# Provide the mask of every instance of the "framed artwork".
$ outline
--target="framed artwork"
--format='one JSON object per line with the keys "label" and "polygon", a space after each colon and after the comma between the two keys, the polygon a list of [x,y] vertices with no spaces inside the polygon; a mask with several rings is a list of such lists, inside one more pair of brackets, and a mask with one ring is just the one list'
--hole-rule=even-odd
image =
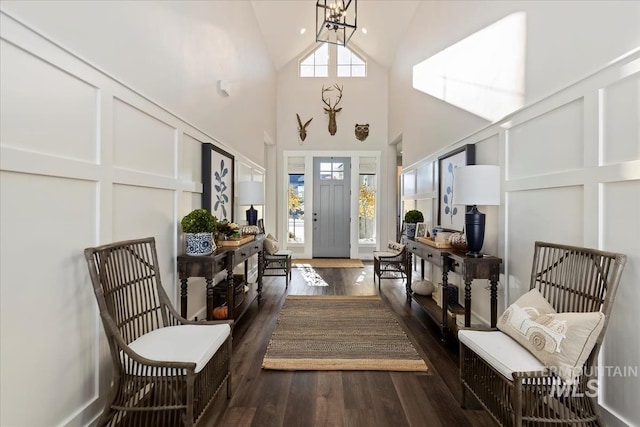
{"label": "framed artwork", "polygon": [[453,205],[453,184],[455,176],[455,170],[458,166],[471,165],[475,164],[475,146],[472,144],[467,144],[443,155],[438,158],[438,177],[439,187],[438,210],[438,225],[446,229],[461,231],[464,227],[466,207]]}
{"label": "framed artwork", "polygon": [[202,146],[202,178],[203,182],[202,207],[210,211],[219,220],[227,219],[228,221],[233,222],[234,189],[234,156],[229,153],[210,143],[204,143]]}
{"label": "framed artwork", "polygon": [[416,232],[415,237],[428,237],[428,232],[429,226],[428,228],[428,223],[424,222],[421,222],[416,224]]}

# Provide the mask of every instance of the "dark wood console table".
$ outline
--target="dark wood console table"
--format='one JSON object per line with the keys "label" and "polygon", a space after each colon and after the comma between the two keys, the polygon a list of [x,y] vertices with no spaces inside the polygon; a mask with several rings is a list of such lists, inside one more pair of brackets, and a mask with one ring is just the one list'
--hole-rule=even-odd
{"label": "dark wood console table", "polygon": [[[407,246],[408,252],[420,258],[422,277],[424,281],[424,262],[426,261],[442,269],[442,309],[434,310],[435,302],[430,298],[414,295],[411,289],[412,273],[412,257],[409,258],[406,289],[408,302],[414,300],[419,303],[440,327],[443,338],[449,330],[447,314],[449,310],[456,314],[465,314],[465,327],[469,327],[471,323],[471,284],[474,279],[486,279],[490,281],[491,314],[491,327],[495,329],[497,321],[497,288],[502,260],[497,257],[486,255],[480,258],[467,257],[465,252],[452,249],[440,249],[412,239],[404,238],[403,243]],[[456,305],[450,306],[448,302],[448,272],[454,272],[461,275],[465,284],[464,295],[464,305]]]}
{"label": "dark wood console table", "polygon": [[258,274],[257,283],[251,287],[246,294],[242,303],[235,307],[234,288],[234,278],[233,271],[234,267],[244,262],[244,277],[246,282],[248,275],[248,259],[257,253],[259,267],[262,261],[264,235],[257,235],[254,240],[236,247],[232,246],[220,247],[210,255],[204,256],[197,256],[181,255],[177,257],[179,279],[181,283],[180,306],[180,313],[185,318],[187,314],[187,306],[188,278],[193,277],[204,277],[206,281],[206,316],[208,320],[212,319],[213,312],[214,286],[213,282],[216,274],[224,271],[228,274],[226,278],[227,292],[228,318],[238,320],[256,298],[260,301],[262,289],[262,271],[258,266]]}

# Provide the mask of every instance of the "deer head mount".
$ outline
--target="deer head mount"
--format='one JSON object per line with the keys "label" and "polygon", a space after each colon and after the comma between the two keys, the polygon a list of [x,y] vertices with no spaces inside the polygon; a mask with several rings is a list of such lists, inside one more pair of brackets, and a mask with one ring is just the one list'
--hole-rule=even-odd
{"label": "deer head mount", "polygon": [[310,119],[303,125],[301,120],[298,114],[296,114],[297,119],[298,123],[298,130],[301,141],[305,140],[307,135],[306,128],[309,125],[313,118]]}
{"label": "deer head mount", "polygon": [[[325,89],[324,84],[322,87],[322,99],[324,103],[328,108],[324,108],[325,114],[329,114],[329,123],[328,128],[330,135],[334,136],[337,130],[336,117],[336,113],[341,111],[342,108],[336,108],[342,97],[343,87],[339,87],[336,83],[333,86]],[[331,98],[325,99],[325,93],[333,91],[335,88],[339,94],[333,106],[331,104]]]}

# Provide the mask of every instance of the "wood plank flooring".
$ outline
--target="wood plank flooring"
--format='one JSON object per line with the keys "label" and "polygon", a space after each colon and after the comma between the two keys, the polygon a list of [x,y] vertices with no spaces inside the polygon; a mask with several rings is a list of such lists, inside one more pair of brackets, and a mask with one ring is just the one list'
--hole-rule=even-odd
{"label": "wood plank flooring", "polygon": [[[383,280],[380,294],[404,327],[420,354],[426,357],[430,371],[426,373],[371,371],[301,371],[297,372],[262,370],[261,363],[280,310],[287,295],[378,295],[378,285],[373,283],[373,268],[370,262],[363,268],[341,269],[314,269],[322,280],[310,281],[304,278],[310,274],[294,267],[289,289],[285,290],[284,277],[268,277],[264,278],[263,295],[260,304],[254,303],[234,328],[232,376],[233,397],[227,401],[225,392],[220,393],[211,409],[204,415],[202,426],[361,426],[365,427],[388,426],[496,426],[490,416],[482,410],[462,410],[459,405],[460,387],[458,376],[457,344],[453,342],[443,343],[440,339],[439,330],[428,316],[415,304],[407,304],[402,282],[398,280]],[[323,281],[329,286],[315,286]]]}

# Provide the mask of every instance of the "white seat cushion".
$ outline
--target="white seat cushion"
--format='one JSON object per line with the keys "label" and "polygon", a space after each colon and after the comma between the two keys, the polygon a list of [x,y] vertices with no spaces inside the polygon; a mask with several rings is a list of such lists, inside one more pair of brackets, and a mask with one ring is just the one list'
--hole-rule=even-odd
{"label": "white seat cushion", "polygon": [[374,254],[374,257],[393,257],[398,256],[399,252],[392,252],[380,251],[376,251],[372,254]]}
{"label": "white seat cushion", "polygon": [[[191,362],[196,364],[195,371],[196,373],[203,369],[216,352],[223,344],[229,335],[231,330],[228,324],[218,325],[185,325],[160,328],[141,336],[130,344],[130,348],[141,356],[155,361],[178,362]],[[125,366],[129,365],[124,358]]]}
{"label": "white seat cushion", "polygon": [[278,255],[282,256],[283,255],[290,256],[292,255],[292,251],[291,250],[281,249],[282,250],[278,250],[274,255]]}
{"label": "white seat cushion", "polygon": [[506,378],[513,382],[513,372],[542,372],[546,370],[545,366],[526,349],[507,335],[500,331],[459,330],[458,335],[459,341],[465,345],[483,359]]}

